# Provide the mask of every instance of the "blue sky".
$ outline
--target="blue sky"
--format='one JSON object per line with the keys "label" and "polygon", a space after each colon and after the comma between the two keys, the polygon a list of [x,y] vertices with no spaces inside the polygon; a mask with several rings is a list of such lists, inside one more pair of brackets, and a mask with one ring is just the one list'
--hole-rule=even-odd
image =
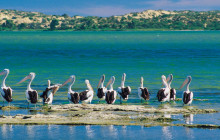
{"label": "blue sky", "polygon": [[75,15],[88,16],[103,16],[120,15],[132,12],[138,12],[149,9],[158,10],[158,9],[169,10],[198,10],[202,11],[207,10],[220,10],[220,0],[9,0],[1,1],[0,9],[13,9],[27,11],[33,11],[40,12],[53,15],[53,14],[62,15],[64,12],[71,16]]}

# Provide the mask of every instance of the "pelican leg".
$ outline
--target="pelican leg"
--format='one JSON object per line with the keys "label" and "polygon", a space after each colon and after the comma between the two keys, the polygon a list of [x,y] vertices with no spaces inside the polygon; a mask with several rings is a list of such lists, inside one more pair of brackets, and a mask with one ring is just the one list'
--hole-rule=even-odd
{"label": "pelican leg", "polygon": [[27,100],[27,108],[29,108],[29,102]]}
{"label": "pelican leg", "polygon": [[120,104],[122,104],[122,100],[120,96]]}
{"label": "pelican leg", "polygon": [[35,110],[36,108],[36,103],[35,105]]}
{"label": "pelican leg", "polygon": [[100,104],[100,100],[99,99],[98,104]]}
{"label": "pelican leg", "polygon": [[4,106],[4,99],[3,101],[3,108]]}

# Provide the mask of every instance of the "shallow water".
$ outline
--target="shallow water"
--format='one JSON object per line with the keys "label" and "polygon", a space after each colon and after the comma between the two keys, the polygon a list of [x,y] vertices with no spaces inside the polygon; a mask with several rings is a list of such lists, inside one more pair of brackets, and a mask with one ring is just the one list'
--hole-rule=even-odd
{"label": "shallow water", "polygon": [[218,139],[220,130],[218,129],[199,129],[195,128],[175,127],[159,127],[161,126],[146,128],[148,127],[136,126],[89,126],[91,125],[83,126],[70,126],[48,125],[40,125],[36,126],[34,125],[30,126],[8,125],[0,126],[0,132],[1,130],[0,137],[2,139],[11,139],[15,138],[24,139],[138,139],[194,139]]}
{"label": "shallow water", "polygon": [[[10,85],[13,90],[13,105],[24,107],[26,106],[25,92],[27,83],[23,83],[18,86],[16,83],[31,72],[36,72],[36,77],[32,84],[32,88],[37,90],[40,94],[47,86],[47,79],[50,79],[52,83],[63,83],[72,74],[76,75],[76,81],[72,89],[79,92],[86,89],[84,82],[85,79],[89,79],[95,91],[99,80],[102,74],[106,75],[106,83],[113,74],[116,78],[114,89],[120,85],[121,76],[124,71],[127,75],[125,84],[131,86],[132,92],[128,101],[123,104],[141,104],[137,94],[137,89],[139,86],[140,76],[144,77],[144,84],[152,94],[147,106],[152,106],[156,107],[160,106],[156,99],[157,90],[161,87],[161,74],[167,75],[171,73],[175,76],[171,87],[178,89],[188,74],[193,78],[190,88],[194,93],[194,97],[198,99],[209,99],[206,101],[193,101],[192,106],[200,108],[212,108],[220,110],[220,64],[220,31],[181,32],[175,31],[168,31],[160,32],[155,31],[153,32],[0,32],[0,50],[1,54],[0,65],[0,69],[9,68],[10,73],[6,81],[6,85]],[[3,131],[4,127],[11,131],[6,131],[2,137],[10,136],[15,137],[20,134],[8,135],[12,132],[22,131],[19,128],[25,128],[21,133],[28,133],[28,128],[41,129],[47,131],[48,138],[55,137],[50,135],[51,130],[59,132],[62,128],[70,132],[70,128],[78,130],[71,133],[73,137],[81,134],[75,132],[82,130],[86,132],[86,126],[58,126],[0,126]],[[178,118],[182,122],[192,124],[192,123],[209,124],[220,124],[220,113],[213,114],[198,114],[193,116],[193,122],[191,122],[192,116],[188,116],[168,114],[173,118]],[[215,135],[218,130],[214,130],[192,129],[180,127],[169,127],[172,131],[172,138],[177,138],[178,134],[186,138],[195,138],[199,137],[199,133],[207,133],[207,136]],[[157,133],[163,131],[163,127],[144,128],[137,126],[128,126],[126,130],[128,134],[128,138],[135,138],[130,134],[133,134],[132,128],[140,133],[134,133],[134,136],[141,135],[148,137],[148,130]],[[69,103],[67,100],[67,86],[59,90],[55,95],[53,104],[64,104]],[[32,114],[37,112],[30,112],[28,108],[23,110],[0,111],[0,113],[5,115],[26,114]],[[94,137],[98,135],[100,129],[107,133],[110,126],[89,126],[92,128]],[[115,126],[119,134],[125,130],[122,126]],[[171,104],[171,106],[178,107],[182,107],[181,101],[177,101],[176,104]],[[183,90],[177,90],[177,97],[181,99]],[[95,95],[92,103],[97,103],[98,101]],[[102,134],[100,138],[108,138],[108,135]],[[26,134],[31,138],[35,133],[34,134]],[[117,99],[116,104],[120,104]],[[57,133],[58,137],[63,137]],[[89,139],[87,135],[84,138]],[[121,138],[117,134],[117,138]],[[162,138],[161,134],[158,138]],[[41,137],[41,134],[36,136]],[[40,107],[41,103],[37,105]]]}

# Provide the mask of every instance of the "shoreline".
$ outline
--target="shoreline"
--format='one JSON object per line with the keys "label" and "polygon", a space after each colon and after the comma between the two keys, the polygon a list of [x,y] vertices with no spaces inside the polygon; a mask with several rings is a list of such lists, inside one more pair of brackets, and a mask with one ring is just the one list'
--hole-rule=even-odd
{"label": "shoreline", "polygon": [[[19,114],[12,116],[8,116],[0,115],[0,125],[6,124],[9,125],[124,125],[132,125],[149,127],[156,126],[179,126],[195,128],[209,128],[211,129],[218,128],[219,130],[220,126],[218,125],[206,124],[192,124],[172,123],[180,120],[171,118],[171,115],[184,115],[186,116],[190,114],[198,114],[217,113],[218,111],[211,109],[199,109],[192,107],[176,108],[170,107],[165,105],[158,108],[151,107],[147,107],[142,105],[116,105],[94,104],[67,104],[63,105],[54,105],[49,107],[45,106],[38,110],[34,110],[32,111],[37,113],[32,115],[25,115]],[[46,114],[37,114],[38,112],[44,113]]]}
{"label": "shoreline", "polygon": [[196,32],[201,31],[199,32],[208,31],[220,31],[220,30],[159,30],[161,29],[155,30],[140,30],[142,29],[138,30],[139,29],[135,30],[52,30],[54,31],[48,30],[0,30],[0,32],[127,32],[131,31],[136,32],[147,32],[156,31],[154,32],[158,31],[163,32],[169,31],[174,32]]}

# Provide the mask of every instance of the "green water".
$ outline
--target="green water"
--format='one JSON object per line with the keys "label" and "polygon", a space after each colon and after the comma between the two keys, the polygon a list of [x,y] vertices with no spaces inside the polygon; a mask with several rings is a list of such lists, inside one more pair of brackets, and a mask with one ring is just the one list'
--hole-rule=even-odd
{"label": "green water", "polygon": [[[152,32],[0,32],[0,69],[9,68],[10,73],[5,83],[13,89],[13,105],[18,106],[25,106],[25,98],[26,82],[19,85],[15,84],[31,72],[36,72],[36,77],[32,84],[32,88],[37,90],[40,94],[47,86],[47,80],[50,79],[54,83],[62,83],[69,78],[70,75],[76,75],[76,81],[72,89],[79,92],[86,89],[84,82],[85,79],[89,79],[95,91],[101,75],[105,73],[107,81],[113,74],[116,78],[114,86],[115,90],[120,84],[121,76],[124,71],[127,75],[125,84],[131,86],[132,92],[128,101],[124,104],[140,104],[137,93],[141,75],[145,79],[144,84],[152,94],[147,106],[153,106],[157,107],[159,104],[156,99],[156,93],[161,87],[161,74],[167,75],[171,73],[175,76],[171,87],[178,89],[186,77],[186,76],[191,75],[193,79],[190,88],[194,93],[194,98],[201,99],[209,99],[206,101],[193,101],[193,106],[200,108],[211,108],[220,109],[220,32],[216,31],[192,31],[180,32],[176,31],[158,32]],[[24,126],[4,125],[0,127],[1,132],[0,138],[7,139],[23,136],[22,139],[35,138],[52,138],[58,138],[62,139],[64,130],[68,140],[74,136],[86,139],[108,138],[119,139],[132,139],[139,136],[152,138],[155,136],[160,139],[186,138],[191,139],[200,138],[202,133],[209,138],[217,138],[220,130],[214,130],[192,129],[180,127],[157,127],[145,128],[138,126],[130,126],[126,127],[120,126],[58,126],[54,125],[48,126]],[[220,124],[220,112],[213,114],[199,114],[193,116],[194,120],[190,123],[201,124]],[[53,104],[61,104],[68,103],[67,96],[67,87],[62,87],[55,95]],[[28,114],[32,114],[27,108],[22,110],[0,111],[0,113],[5,115]],[[186,119],[181,115],[172,115],[171,117],[175,119],[180,119],[180,122],[173,123],[185,123]],[[171,106],[181,107],[181,101],[177,101]],[[177,97],[180,98],[183,90],[177,90]],[[95,95],[92,103],[97,103],[97,98]],[[45,135],[41,135],[43,129]],[[116,104],[120,103],[117,99]],[[38,106],[43,105],[40,102]]]}
{"label": "green water", "polygon": [[[113,75],[116,77],[115,88],[119,86],[122,73],[124,72],[127,74],[126,85],[130,85],[132,89],[138,88],[141,75],[145,78],[144,85],[148,87],[151,92],[156,92],[161,85],[161,74],[167,75],[171,73],[175,76],[172,85],[174,88],[178,88],[183,82],[187,75],[191,75],[193,79],[189,89],[198,92],[219,92],[220,88],[220,65],[218,64],[220,61],[220,32],[216,31],[182,32],[168,32],[0,32],[0,50],[1,54],[0,65],[1,69],[10,68],[10,74],[7,80],[7,85],[9,85],[15,90],[14,93],[16,96],[16,89],[19,92],[25,89],[26,83],[19,85],[15,84],[30,72],[36,72],[36,77],[33,83],[33,87],[40,92],[47,83],[48,78],[54,83],[62,83],[72,74],[76,75],[76,82],[73,88],[75,90],[82,90],[86,88],[84,82],[85,79],[89,79],[95,90],[99,79],[102,74],[106,74],[106,81]],[[134,89],[132,93],[136,93]]]}

